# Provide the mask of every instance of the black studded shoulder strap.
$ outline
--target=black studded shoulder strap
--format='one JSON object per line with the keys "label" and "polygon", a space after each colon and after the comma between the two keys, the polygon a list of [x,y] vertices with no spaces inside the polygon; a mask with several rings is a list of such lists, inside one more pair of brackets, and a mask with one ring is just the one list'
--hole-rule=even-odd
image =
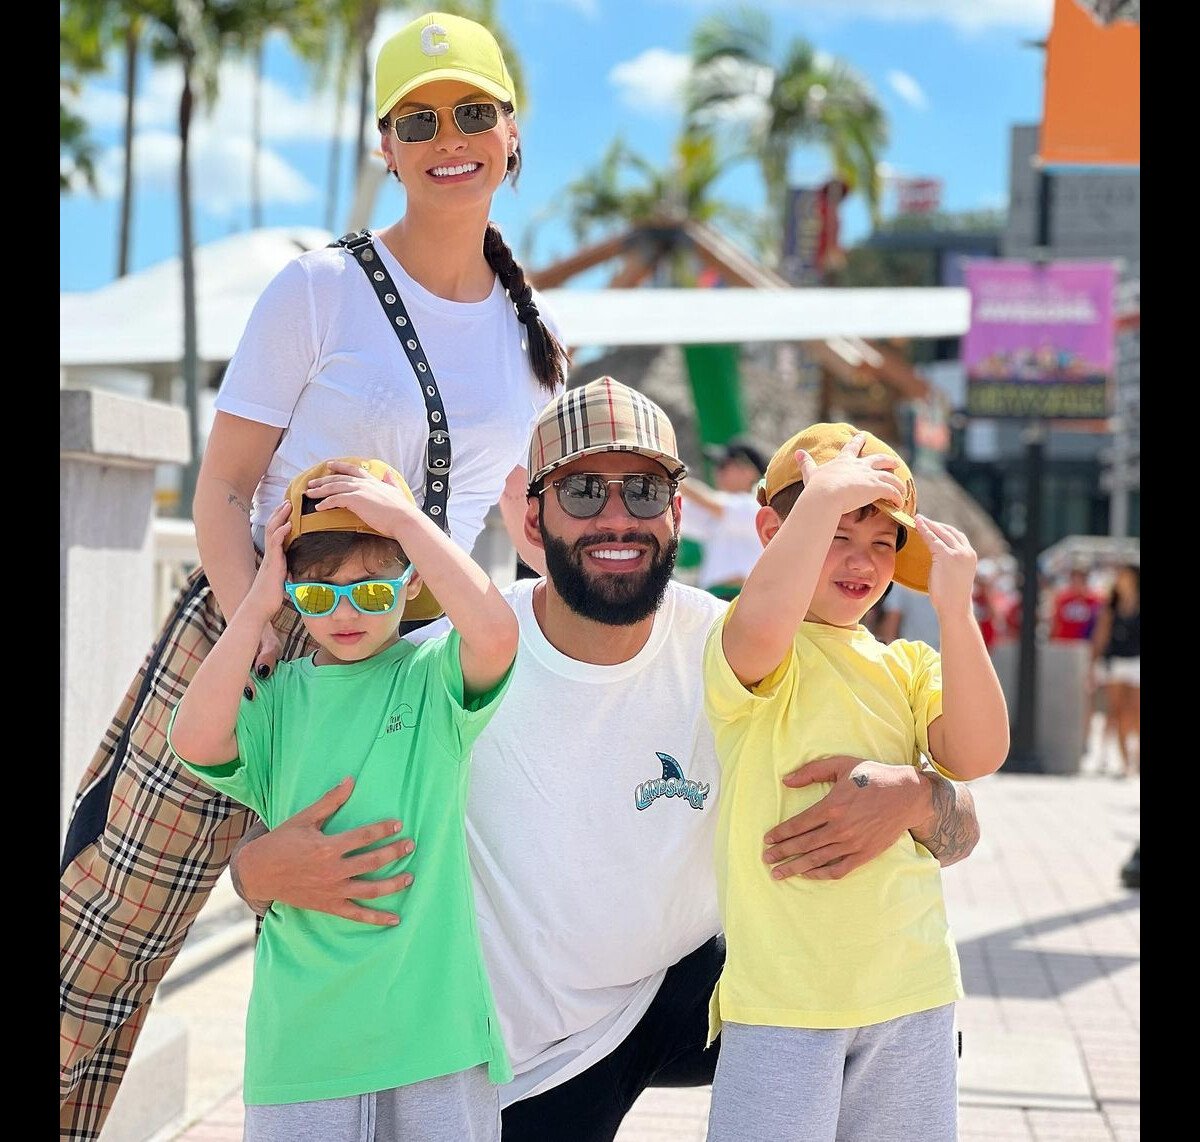
{"label": "black studded shoulder strap", "polygon": [[374,248],[369,229],[344,235],[331,245],[345,248],[361,266],[379,299],[383,309],[409,360],[419,385],[426,409],[429,430],[427,439],[425,493],[423,511],[448,534],[450,530],[447,506],[452,456],[448,424],[442,400],[434,377],[397,288]]}

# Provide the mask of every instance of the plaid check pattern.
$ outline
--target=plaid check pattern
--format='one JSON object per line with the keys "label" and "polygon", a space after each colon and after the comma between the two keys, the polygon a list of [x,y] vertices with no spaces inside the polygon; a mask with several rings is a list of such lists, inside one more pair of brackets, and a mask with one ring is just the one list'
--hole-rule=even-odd
{"label": "plaid check pattern", "polygon": [[[84,774],[73,807],[60,886],[60,1139],[88,1142],[98,1137],[126,1070],[154,992],[179,951],[192,924],[253,817],[247,808],[204,785],[176,763],[165,740],[169,717],[199,665],[225,627],[215,596],[199,568],[189,579]],[[296,612],[284,606],[274,620],[286,659],[315,650]]]}
{"label": "plaid check pattern", "polygon": [[605,376],[566,391],[543,409],[533,429],[528,460],[529,492],[533,493],[549,473],[564,464],[581,456],[602,452],[621,451],[636,452],[661,462],[671,476],[677,479],[686,474],[686,467],[679,458],[674,430],[665,412],[648,397],[610,377]]}

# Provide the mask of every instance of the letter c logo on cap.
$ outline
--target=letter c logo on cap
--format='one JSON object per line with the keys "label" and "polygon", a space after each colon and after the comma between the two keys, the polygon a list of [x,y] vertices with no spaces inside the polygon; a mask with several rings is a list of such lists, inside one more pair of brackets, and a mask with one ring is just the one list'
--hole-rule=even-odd
{"label": "letter c logo on cap", "polygon": [[[434,56],[447,53],[449,49],[447,34],[445,28],[437,24],[431,24],[422,29],[420,39],[421,49],[425,55]],[[435,42],[435,37],[441,37],[440,42]]]}

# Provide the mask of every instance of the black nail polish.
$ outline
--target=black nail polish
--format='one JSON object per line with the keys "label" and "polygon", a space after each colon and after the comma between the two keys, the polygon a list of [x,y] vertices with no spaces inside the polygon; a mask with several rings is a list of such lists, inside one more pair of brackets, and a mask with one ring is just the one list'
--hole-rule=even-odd
{"label": "black nail polish", "polygon": [[243,691],[244,697],[248,700],[253,700],[254,695],[252,690],[250,686],[246,686]]}
{"label": "black nail polish", "polygon": [[265,679],[270,675],[271,670],[270,666],[264,663],[259,665],[256,670],[256,672],[260,678]]}

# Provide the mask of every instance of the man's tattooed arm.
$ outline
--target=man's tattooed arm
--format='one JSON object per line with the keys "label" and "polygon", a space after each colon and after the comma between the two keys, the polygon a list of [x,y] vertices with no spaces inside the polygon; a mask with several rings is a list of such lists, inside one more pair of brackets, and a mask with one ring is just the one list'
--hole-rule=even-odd
{"label": "man's tattooed arm", "polygon": [[966,785],[953,782],[944,777],[926,763],[922,767],[922,776],[931,783],[932,812],[928,821],[919,828],[911,828],[912,835],[934,855],[942,867],[948,867],[966,858],[973,850],[979,839],[980,833],[973,797]]}

